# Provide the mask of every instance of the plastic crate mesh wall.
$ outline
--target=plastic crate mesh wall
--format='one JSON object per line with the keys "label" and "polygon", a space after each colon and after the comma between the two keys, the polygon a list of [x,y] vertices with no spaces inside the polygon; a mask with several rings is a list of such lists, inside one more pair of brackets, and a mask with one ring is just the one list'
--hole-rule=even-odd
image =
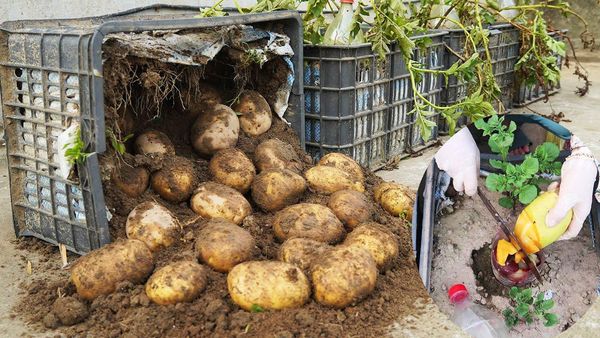
{"label": "plastic crate mesh wall", "polygon": [[[422,144],[422,140],[412,142],[410,135],[414,121],[414,116],[409,114],[413,107],[413,94],[408,73],[400,51],[395,49],[387,55],[383,66],[378,66],[377,57],[368,45],[346,47],[304,46],[305,117],[305,135],[307,151],[317,160],[328,152],[342,152],[352,157],[362,165],[375,169],[384,165],[391,157],[405,153],[412,144]],[[415,57],[430,69],[443,69],[442,57],[443,49],[440,32],[433,36],[433,43],[423,51],[415,50]],[[441,90],[441,83],[438,77],[427,75],[419,86],[424,96],[433,96],[435,101]],[[429,117],[436,120],[438,115]]]}
{"label": "plastic crate mesh wall", "polygon": [[84,67],[87,47],[83,44],[90,38],[79,34],[9,34],[6,54],[2,56],[2,81],[4,118],[8,139],[7,148],[11,181],[11,191],[16,234],[35,236],[55,244],[65,244],[70,250],[81,253],[87,252],[109,241],[107,233],[101,233],[96,226],[96,221],[94,202],[90,180],[89,165],[97,164],[97,157],[91,156],[86,166],[77,166],[79,181],[65,180],[59,175],[57,138],[69,125],[71,119],[80,123],[84,141],[88,146],[87,151],[93,152],[94,119],[81,114],[82,109],[89,112],[89,82],[90,77]]}
{"label": "plastic crate mesh wall", "polygon": [[[520,38],[519,31],[510,25],[490,26],[490,32],[488,48],[490,52],[494,76],[501,89],[501,100],[505,109],[508,111],[512,106],[512,102],[514,79],[514,67],[519,57],[520,43]],[[455,54],[462,55],[466,41],[466,36],[462,30],[451,30],[448,34],[444,36],[444,43],[449,50],[444,55],[444,64],[448,68],[460,59]],[[442,105],[449,106],[464,99],[467,94],[467,84],[457,79],[456,77],[450,76],[447,83],[443,85],[441,97]],[[439,127],[442,132],[448,132],[448,126],[443,120]],[[466,118],[461,118],[458,122],[458,126],[464,125],[468,122]],[[482,47],[478,51],[482,57],[485,57],[485,52]],[[498,109],[498,103],[494,102],[495,108]]]}
{"label": "plastic crate mesh wall", "polygon": [[[530,86],[517,77],[516,82],[515,90],[513,106],[517,107],[521,107],[544,98],[545,94],[544,88],[538,84],[530,84]],[[550,85],[547,89],[547,95],[552,95],[556,93],[560,90],[560,80],[556,85]],[[557,32],[552,32],[548,34],[557,41],[563,41],[564,39],[563,35],[567,33],[567,30],[563,30],[560,34]],[[555,56],[557,60],[557,65],[558,69],[562,69],[562,63],[563,59],[562,56],[556,53]]]}

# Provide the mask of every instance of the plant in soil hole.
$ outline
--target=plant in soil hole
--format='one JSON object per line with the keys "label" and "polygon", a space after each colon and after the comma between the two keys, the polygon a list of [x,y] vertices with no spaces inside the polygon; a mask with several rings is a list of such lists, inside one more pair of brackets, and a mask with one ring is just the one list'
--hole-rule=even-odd
{"label": "plant in soil hole", "polygon": [[555,161],[559,154],[559,148],[551,142],[547,142],[537,147],[534,153],[526,155],[522,163],[514,164],[507,161],[509,150],[514,141],[514,133],[516,129],[516,125],[512,120],[508,126],[504,124],[504,117],[494,116],[490,117],[486,122],[482,119],[476,121],[474,126],[483,131],[483,136],[489,136],[488,144],[492,152],[500,155],[502,160],[490,159],[490,165],[502,173],[492,173],[486,179],[486,186],[489,190],[506,194],[497,201],[504,208],[514,208],[517,202],[526,205],[532,202],[538,195],[541,185],[550,182],[539,174],[560,175],[561,162]]}
{"label": "plant in soil hole", "polygon": [[534,296],[531,288],[521,289],[517,287],[511,287],[509,294],[512,307],[507,307],[502,313],[505,319],[505,323],[509,329],[511,329],[521,323],[531,324],[535,321],[543,318],[545,327],[550,327],[558,323],[558,317],[556,314],[548,312],[554,307],[554,301],[551,299],[545,299],[545,295],[544,292],[539,292]]}

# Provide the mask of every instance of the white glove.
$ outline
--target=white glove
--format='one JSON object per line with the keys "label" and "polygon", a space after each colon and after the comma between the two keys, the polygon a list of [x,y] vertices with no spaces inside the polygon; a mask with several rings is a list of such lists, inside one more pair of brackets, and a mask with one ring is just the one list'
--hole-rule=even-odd
{"label": "white glove", "polygon": [[573,218],[567,230],[559,240],[563,240],[570,239],[576,236],[582,228],[584,222],[590,212],[592,203],[594,185],[598,171],[598,168],[590,150],[586,147],[584,147],[579,139],[573,136],[571,142],[574,149],[571,156],[563,163],[561,173],[561,180],[559,192],[559,197],[556,205],[549,212],[546,219],[546,224],[550,227],[556,226],[565,216],[569,209],[573,209]]}
{"label": "white glove", "polygon": [[454,189],[459,192],[464,192],[470,196],[476,195],[477,189],[480,165],[480,153],[472,136],[467,128],[463,128],[448,140],[439,150],[434,157],[439,168],[447,173],[453,180]]}

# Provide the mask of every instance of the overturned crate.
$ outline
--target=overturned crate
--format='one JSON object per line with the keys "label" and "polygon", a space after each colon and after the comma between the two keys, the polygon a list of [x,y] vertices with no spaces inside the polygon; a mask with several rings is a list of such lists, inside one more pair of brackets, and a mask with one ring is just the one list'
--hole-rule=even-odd
{"label": "overturned crate", "polygon": [[[108,107],[105,102],[105,82],[103,64],[106,60],[103,49],[108,41],[131,45],[135,43],[138,34],[156,37],[183,47],[179,49],[167,50],[163,56],[173,64],[196,65],[205,63],[217,54],[225,41],[223,33],[199,48],[194,39],[207,32],[215,36],[215,27],[241,27],[236,32],[245,39],[240,45],[246,46],[277,41],[267,29],[278,29],[289,38],[289,47],[295,53],[277,59],[290,68],[290,73],[285,79],[290,88],[273,94],[278,97],[290,96],[277,110],[285,113],[285,119],[291,123],[303,145],[304,128],[302,97],[302,78],[293,75],[302,69],[302,51],[301,20],[296,12],[238,15],[215,18],[196,18],[198,8],[166,6],[152,6],[110,16],[82,19],[9,22],[2,24],[0,34],[0,53],[2,97],[2,107],[6,131],[8,160],[14,228],[17,236],[34,236],[54,244],[62,244],[75,253],[86,253],[111,241],[108,219],[112,216],[106,207],[103,186],[104,177],[98,161],[107,149],[105,119]],[[65,169],[61,171],[59,139],[72,124],[78,124],[82,143],[80,149],[86,160],[75,166],[75,175],[65,175]],[[136,57],[144,57],[142,50]]]}
{"label": "overturned crate", "polygon": [[[347,46],[319,46],[305,45],[304,50],[305,138],[307,152],[317,159],[330,152],[342,152],[353,158],[362,165],[376,170],[395,157],[407,155],[428,145],[438,136],[435,130],[430,140],[423,140],[419,130],[415,126],[414,115],[409,114],[414,106],[414,96],[409,75],[400,50],[395,46],[386,56],[385,62],[379,64],[377,55],[372,51],[370,44]],[[442,57],[443,53],[442,38],[446,31],[436,31],[413,37],[413,39],[430,38],[432,43],[422,49],[415,49],[413,58],[428,68],[436,70],[443,68]],[[419,85],[420,92],[434,103],[440,103],[441,78],[436,75],[427,74]],[[439,113],[429,118],[437,122],[439,118]]]}

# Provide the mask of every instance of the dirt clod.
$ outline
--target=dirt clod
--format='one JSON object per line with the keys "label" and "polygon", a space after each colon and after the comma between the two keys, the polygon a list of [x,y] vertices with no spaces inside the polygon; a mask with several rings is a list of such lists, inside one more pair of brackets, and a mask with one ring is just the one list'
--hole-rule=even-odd
{"label": "dirt clod", "polygon": [[64,325],[68,326],[80,323],[86,319],[89,315],[88,308],[86,304],[71,296],[57,298],[52,307],[52,311],[60,321]]}

